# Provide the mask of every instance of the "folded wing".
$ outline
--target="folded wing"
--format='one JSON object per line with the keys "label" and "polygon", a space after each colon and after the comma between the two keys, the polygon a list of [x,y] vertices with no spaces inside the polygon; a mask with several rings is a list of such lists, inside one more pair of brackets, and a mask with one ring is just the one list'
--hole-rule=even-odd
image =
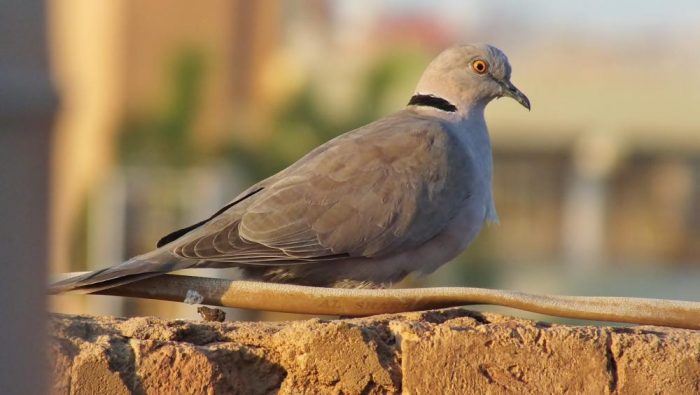
{"label": "folded wing", "polygon": [[228,264],[280,265],[338,259],[346,257],[376,257],[418,246],[440,233],[461,206],[460,202],[469,196],[468,181],[471,171],[467,156],[454,137],[446,131],[438,120],[404,112],[383,119],[324,144],[287,169],[254,187],[263,189],[230,208],[173,244],[173,253],[180,257],[200,260],[202,266],[224,266]]}

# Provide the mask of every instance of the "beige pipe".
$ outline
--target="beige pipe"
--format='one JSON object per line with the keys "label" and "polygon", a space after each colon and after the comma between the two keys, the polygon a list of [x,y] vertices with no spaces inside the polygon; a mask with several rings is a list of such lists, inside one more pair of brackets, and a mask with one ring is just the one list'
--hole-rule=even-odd
{"label": "beige pipe", "polygon": [[499,305],[547,315],[578,319],[608,321],[696,329],[700,329],[700,302],[620,297],[592,297],[540,295],[514,291],[464,287],[397,289],[356,289],[316,287],[174,275],[162,275],[153,278],[96,292],[100,294],[185,302],[218,306],[282,312],[350,316],[363,316],[386,313],[392,313],[475,304]]}

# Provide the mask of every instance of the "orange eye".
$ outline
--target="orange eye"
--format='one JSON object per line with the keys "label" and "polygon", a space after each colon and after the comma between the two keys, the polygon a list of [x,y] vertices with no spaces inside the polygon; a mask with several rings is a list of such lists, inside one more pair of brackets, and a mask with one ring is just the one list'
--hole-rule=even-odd
{"label": "orange eye", "polygon": [[478,74],[485,74],[487,71],[488,73],[489,65],[486,61],[481,59],[476,59],[478,60],[474,60],[471,64],[472,69]]}

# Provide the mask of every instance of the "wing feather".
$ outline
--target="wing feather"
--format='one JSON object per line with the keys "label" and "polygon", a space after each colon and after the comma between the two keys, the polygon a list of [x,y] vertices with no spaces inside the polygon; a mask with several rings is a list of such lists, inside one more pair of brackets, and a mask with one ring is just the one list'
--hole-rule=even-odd
{"label": "wing feather", "polygon": [[419,116],[414,113],[402,112],[330,141],[285,170],[255,186],[259,192],[222,212],[219,216],[188,235],[174,247],[174,253],[183,257],[200,259],[204,266],[208,262],[239,264],[280,265],[362,256],[368,257],[383,256],[405,248],[415,247],[437,235],[456,214],[461,202],[469,196],[470,163],[466,154],[455,138],[437,119]]}

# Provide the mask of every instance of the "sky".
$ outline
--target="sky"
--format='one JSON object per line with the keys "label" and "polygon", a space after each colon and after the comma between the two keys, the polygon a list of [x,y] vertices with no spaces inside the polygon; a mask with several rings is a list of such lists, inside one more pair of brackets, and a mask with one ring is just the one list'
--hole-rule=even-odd
{"label": "sky", "polygon": [[441,19],[457,25],[467,25],[474,29],[489,29],[484,24],[495,19],[502,18],[506,20],[540,27],[544,30],[573,29],[593,34],[611,34],[622,35],[633,34],[641,29],[668,30],[700,30],[700,0],[650,1],[618,0],[614,1],[592,0],[583,2],[538,0],[523,1],[509,0],[483,0],[479,1],[449,0],[418,0],[352,1],[336,0],[335,5],[341,14],[349,12],[354,13],[363,11],[376,14],[409,12],[434,13]]}
{"label": "sky", "polygon": [[510,16],[518,15],[526,19],[547,21],[561,26],[579,26],[585,28],[603,28],[614,31],[631,28],[651,26],[662,26],[666,24],[691,26],[700,24],[700,2],[695,0],[653,1],[618,0],[614,1],[594,0],[583,2],[538,0],[523,1],[507,0],[475,1],[445,0],[387,0],[385,3],[388,8],[397,9],[414,9],[426,11],[432,10],[451,19],[478,20],[478,15],[485,12],[491,14],[501,12]]}

